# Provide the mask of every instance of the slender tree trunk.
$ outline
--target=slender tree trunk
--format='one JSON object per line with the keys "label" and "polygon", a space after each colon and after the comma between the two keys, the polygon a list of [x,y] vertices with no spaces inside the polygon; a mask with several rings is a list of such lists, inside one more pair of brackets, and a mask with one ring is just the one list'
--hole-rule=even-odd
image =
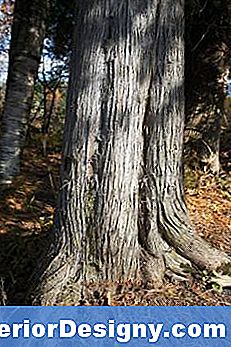
{"label": "slender tree trunk", "polygon": [[23,0],[17,0],[15,4],[14,19],[13,23],[9,59],[9,64],[5,104],[1,126],[0,151],[0,183],[11,183],[12,178],[19,172],[20,158],[20,154],[24,143],[27,126],[27,117],[30,111],[33,95],[34,87],[34,83],[40,60],[42,47],[45,34],[45,23],[47,16],[48,4],[48,0],[35,0],[31,1]]}
{"label": "slender tree trunk", "polygon": [[182,143],[184,120],[184,51],[183,0],[153,1],[149,0],[103,1],[88,1],[78,1],[78,15],[75,35],[68,103],[68,114],[65,130],[61,188],[56,216],[52,249],[47,260],[48,265],[35,292],[35,301],[44,304],[53,304],[66,301],[70,293],[73,302],[84,296],[87,283],[105,281],[113,281],[131,279],[142,279],[160,284],[165,272],[182,274],[182,264],[195,264],[201,268],[214,269],[229,261],[227,255],[213,249],[196,235],[190,225],[183,197],[181,165]]}

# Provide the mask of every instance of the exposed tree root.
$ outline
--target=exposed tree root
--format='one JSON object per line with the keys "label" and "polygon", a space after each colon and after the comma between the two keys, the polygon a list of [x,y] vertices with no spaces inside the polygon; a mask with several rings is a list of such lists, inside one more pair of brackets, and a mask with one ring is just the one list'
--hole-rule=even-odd
{"label": "exposed tree root", "polygon": [[[141,279],[129,279],[133,282],[139,283],[147,287],[157,288],[161,286],[163,279],[165,275],[175,280],[186,281],[188,280],[192,272],[206,269],[210,272],[219,268],[223,265],[231,263],[230,259],[226,254],[215,249],[210,246],[203,240],[191,233],[190,236],[192,245],[200,245],[200,249],[192,248],[190,252],[190,261],[187,253],[183,256],[182,248],[179,248],[177,243],[174,242],[173,236],[170,240],[172,245],[167,248],[167,242],[163,240],[162,244],[165,249],[157,256],[141,248],[141,254],[140,269]],[[82,275],[82,266],[77,257],[76,254],[67,258],[60,255],[54,258],[47,269],[42,276],[36,289],[33,293],[33,305],[66,305],[70,304],[80,305],[85,302],[90,296],[89,291],[91,287],[95,287],[97,292],[108,292],[103,294],[104,300],[109,297],[107,304],[110,304],[110,293],[116,285],[120,279],[115,279],[111,281],[107,288],[102,289],[106,281],[101,279],[90,282],[84,282]],[[218,273],[213,272],[214,276],[210,277],[209,282],[213,282],[222,287],[231,287],[231,277],[220,272]],[[201,246],[205,253],[203,263],[201,260]],[[218,258],[213,261],[211,254]],[[175,243],[176,248],[172,246]]]}
{"label": "exposed tree root", "polygon": [[203,239],[197,235],[192,227],[188,218],[187,211],[186,214],[184,208],[178,208],[183,206],[183,199],[180,207],[175,203],[162,204],[162,210],[160,214],[159,227],[160,232],[165,241],[180,255],[191,262],[195,266],[202,270],[205,269],[212,271],[216,270],[227,264],[231,263],[231,258],[224,252],[216,249]]}
{"label": "exposed tree root", "polygon": [[209,279],[209,282],[212,283],[218,284],[219,287],[224,288],[231,288],[231,277],[230,275],[226,275],[220,274],[215,272],[213,276]]}
{"label": "exposed tree root", "polygon": [[[80,264],[76,254],[70,255],[68,257],[63,253],[59,253],[50,263],[43,273],[43,268],[38,271],[37,276],[35,273],[33,280],[36,284],[35,288],[34,285],[30,291],[28,301],[31,300],[33,305],[42,305],[46,306],[55,305],[59,303],[64,292],[71,292],[73,288],[76,284],[80,276]],[[79,301],[82,294],[79,291]]]}
{"label": "exposed tree root", "polygon": [[[222,286],[231,283],[231,277],[223,277],[224,271],[221,269],[231,265],[231,258],[224,252],[214,248],[207,242],[197,235],[190,223],[184,201],[178,190],[178,196],[170,199],[162,199],[163,202],[157,205],[158,212],[156,214],[158,221],[154,220],[156,227],[151,231],[151,222],[145,224],[149,227],[149,231],[145,231],[141,232],[142,246],[147,250],[141,254],[145,256],[144,265],[141,272],[148,282],[152,282],[154,286],[159,286],[165,274],[170,278],[184,281],[188,279],[191,271],[193,273],[205,270],[209,273],[216,271],[220,272],[217,284],[220,280]],[[152,215],[149,208],[145,210],[146,216],[152,220]]]}

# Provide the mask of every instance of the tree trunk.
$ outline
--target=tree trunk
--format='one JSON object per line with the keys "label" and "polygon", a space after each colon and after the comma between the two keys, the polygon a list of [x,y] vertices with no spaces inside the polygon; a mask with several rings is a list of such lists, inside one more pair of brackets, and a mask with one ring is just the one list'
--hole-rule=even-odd
{"label": "tree trunk", "polygon": [[27,126],[27,117],[30,111],[33,95],[34,87],[34,83],[40,61],[42,46],[45,34],[45,23],[47,16],[47,12],[48,0],[35,0],[31,1],[23,0],[17,0],[15,4],[14,19],[12,29],[11,41],[9,59],[9,64],[6,95],[1,127],[0,150],[0,183],[11,183],[13,177],[19,172],[20,158],[20,154],[24,143]]}
{"label": "tree trunk", "polygon": [[65,128],[61,187],[55,221],[52,249],[47,259],[47,266],[34,293],[36,302],[50,305],[68,301],[72,295],[72,303],[84,297],[86,285],[92,282],[142,279],[160,284],[165,272],[182,274],[182,264],[194,264],[201,268],[215,269],[230,260],[225,254],[213,249],[195,234],[190,224],[183,197],[181,163],[184,116],[184,39],[183,0],[153,1],[149,0],[103,1],[78,2],[78,16],[75,34],[68,102],[68,114]]}

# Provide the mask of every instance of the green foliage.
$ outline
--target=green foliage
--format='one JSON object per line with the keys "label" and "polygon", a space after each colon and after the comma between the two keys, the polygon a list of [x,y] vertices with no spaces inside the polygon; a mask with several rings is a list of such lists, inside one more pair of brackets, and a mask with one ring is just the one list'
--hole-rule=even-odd
{"label": "green foliage", "polygon": [[54,67],[44,73],[41,73],[35,87],[33,106],[30,118],[29,127],[29,138],[38,143],[39,147],[43,148],[44,154],[45,154],[47,148],[43,146],[48,147],[53,150],[60,150],[62,145],[63,125],[65,116],[66,102],[67,82],[65,76],[65,72],[63,76],[62,66],[56,65],[54,63]]}
{"label": "green foliage", "polygon": [[75,1],[57,0],[53,0],[51,3],[50,17],[49,17],[47,29],[47,38],[49,39],[49,43],[47,46],[47,50],[57,58],[59,59],[68,56],[71,50],[71,43],[74,23]]}

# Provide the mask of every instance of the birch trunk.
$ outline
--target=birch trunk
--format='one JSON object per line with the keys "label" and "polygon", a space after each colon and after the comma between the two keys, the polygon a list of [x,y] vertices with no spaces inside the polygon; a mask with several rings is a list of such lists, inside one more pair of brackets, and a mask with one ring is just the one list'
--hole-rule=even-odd
{"label": "birch trunk", "polygon": [[78,15],[75,33],[68,104],[68,112],[65,129],[61,186],[56,214],[52,248],[47,261],[48,265],[39,280],[34,302],[51,305],[66,301],[69,294],[75,303],[85,295],[86,284],[92,282],[142,279],[156,284],[160,283],[165,273],[182,274],[182,264],[195,264],[201,268],[214,269],[229,261],[227,255],[213,249],[195,234],[190,224],[183,196],[181,162],[184,119],[184,26],[183,1],[164,0],[160,1],[147,0],[101,1],[78,2]]}
{"label": "birch trunk", "polygon": [[25,138],[27,126],[27,117],[30,111],[33,96],[34,84],[40,60],[42,47],[45,34],[45,23],[47,16],[47,0],[36,0],[32,1],[22,0],[17,0],[15,4],[14,19],[12,29],[11,41],[9,57],[9,64],[5,105],[1,125],[0,150],[0,183],[11,183],[13,177],[19,172],[20,162],[20,156],[23,146]]}

